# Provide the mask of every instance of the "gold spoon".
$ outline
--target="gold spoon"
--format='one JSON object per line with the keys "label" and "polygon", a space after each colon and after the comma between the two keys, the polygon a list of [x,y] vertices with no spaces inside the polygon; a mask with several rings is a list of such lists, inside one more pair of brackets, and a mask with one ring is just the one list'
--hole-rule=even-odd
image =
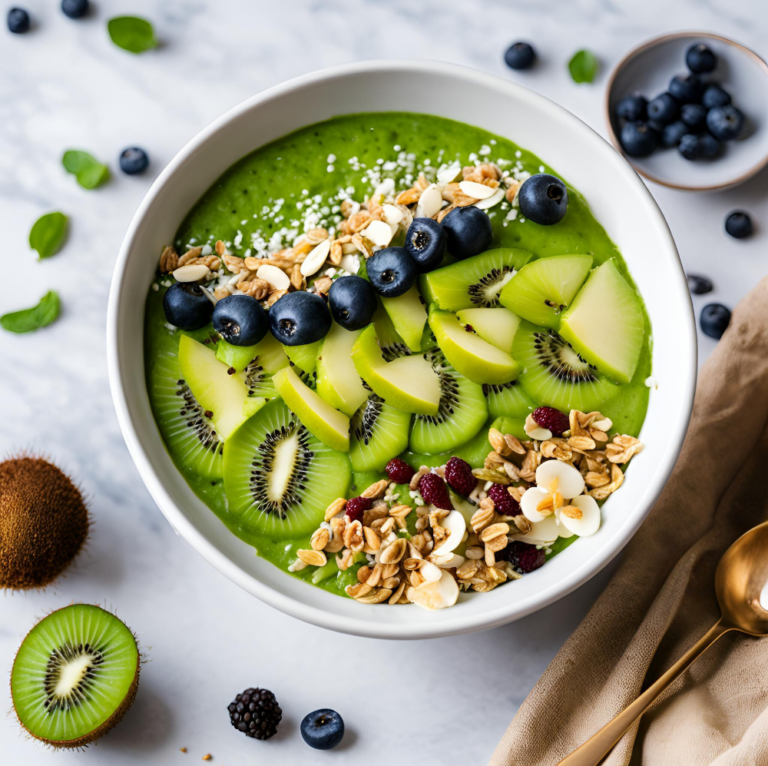
{"label": "gold spoon", "polygon": [[631,704],[582,745],[560,762],[557,766],[597,766],[630,727],[649,707],[663,691],[718,639],[726,633],[733,630],[757,637],[768,637],[768,521],[752,529],[737,540],[726,552],[718,565],[715,582],[717,597],[721,610],[721,618],[687,653]]}

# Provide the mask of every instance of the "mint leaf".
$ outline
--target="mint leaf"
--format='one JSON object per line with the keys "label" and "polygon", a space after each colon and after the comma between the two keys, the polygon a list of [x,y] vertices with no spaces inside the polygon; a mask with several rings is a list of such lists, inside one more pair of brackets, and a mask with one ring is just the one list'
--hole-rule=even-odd
{"label": "mint leaf", "polygon": [[589,50],[583,49],[574,54],[569,63],[568,66],[572,79],[577,83],[592,83],[596,75],[599,66],[599,62],[596,56]]}
{"label": "mint leaf", "polygon": [[68,221],[67,216],[60,212],[53,212],[41,216],[33,225],[29,235],[29,243],[31,248],[37,252],[40,260],[50,257],[57,253],[65,240]]}
{"label": "mint leaf", "polygon": [[90,154],[84,151],[76,150],[67,150],[62,157],[62,164],[67,171],[75,175],[78,183],[85,189],[94,189],[106,181],[109,176],[109,170],[107,166],[99,162]]}
{"label": "mint leaf", "polygon": [[47,326],[58,318],[60,310],[60,300],[58,294],[53,291],[48,291],[36,306],[0,316],[0,324],[5,330],[16,333],[26,333]]}
{"label": "mint leaf", "polygon": [[157,46],[157,42],[151,22],[139,17],[123,16],[110,19],[107,24],[109,36],[115,45],[134,54],[138,54]]}

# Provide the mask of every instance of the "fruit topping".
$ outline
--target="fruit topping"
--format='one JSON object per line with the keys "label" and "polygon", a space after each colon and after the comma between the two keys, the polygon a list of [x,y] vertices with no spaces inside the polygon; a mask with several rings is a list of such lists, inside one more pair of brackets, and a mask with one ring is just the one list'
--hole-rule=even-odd
{"label": "fruit topping", "polygon": [[355,368],[351,355],[352,348],[360,334],[360,330],[350,331],[335,323],[324,340],[317,356],[316,367],[317,380],[316,387],[317,393],[333,407],[351,417],[363,405],[370,393],[364,386]]}
{"label": "fruit topping", "polygon": [[376,292],[385,297],[395,297],[403,295],[413,286],[418,273],[416,263],[408,251],[402,247],[389,247],[375,253],[366,261],[366,269],[369,280]]}
{"label": "fruit topping", "polygon": [[249,737],[261,740],[269,739],[277,733],[277,729],[282,717],[282,710],[273,693],[269,690],[257,688],[249,688],[236,696],[234,701],[228,705],[228,709],[232,726]]}
{"label": "fruit topping", "polygon": [[725,230],[731,236],[738,239],[742,239],[750,236],[753,231],[753,226],[751,218],[748,213],[741,211],[734,211],[727,216],[725,223]]}
{"label": "fruit topping", "polygon": [[447,214],[441,223],[447,234],[447,251],[456,258],[462,260],[482,253],[490,247],[493,236],[492,226],[488,214],[474,206],[469,206],[456,208]]}
{"label": "fruit topping", "polygon": [[210,323],[214,308],[212,303],[198,284],[189,282],[175,282],[166,292],[163,298],[163,307],[166,320],[172,325],[181,329],[190,331],[199,329]]}
{"label": "fruit topping", "polygon": [[352,417],[350,428],[351,434],[350,458],[353,471],[382,471],[392,457],[401,453],[408,447],[410,428],[411,414],[386,404],[380,397],[372,394]]}
{"label": "fruit topping", "polygon": [[438,508],[448,510],[452,510],[453,506],[451,502],[445,482],[439,475],[433,473],[429,473],[422,476],[419,482],[418,488],[425,502]]}
{"label": "fruit topping", "polygon": [[398,458],[392,458],[386,465],[385,470],[390,481],[399,484],[408,484],[415,473],[414,469],[404,461]]}
{"label": "fruit topping", "polygon": [[430,218],[422,217],[414,219],[406,234],[405,247],[415,262],[419,273],[426,273],[438,267],[445,256],[447,241],[447,232],[437,221]]}
{"label": "fruit topping", "polygon": [[131,147],[125,149],[120,155],[119,160],[119,164],[122,171],[128,175],[134,175],[139,174],[146,170],[149,164],[149,158],[146,152],[142,149],[138,147]]}
{"label": "fruit topping", "polygon": [[296,346],[314,343],[322,339],[330,330],[332,319],[326,303],[319,295],[303,291],[296,291],[284,295],[275,302],[269,311],[270,329],[277,340],[287,346]]}
{"label": "fruit topping", "polygon": [[648,104],[647,99],[641,94],[637,93],[623,97],[616,105],[615,111],[617,118],[633,122],[645,120],[647,116],[647,108]]}
{"label": "fruit topping", "polygon": [[690,128],[686,123],[681,120],[677,120],[663,127],[661,135],[661,145],[666,148],[672,148],[678,146],[683,136],[689,133]]}
{"label": "fruit topping", "polygon": [[525,70],[531,67],[535,61],[536,55],[534,49],[529,43],[520,41],[514,43],[506,50],[504,58],[507,65],[511,68],[517,70]]}
{"label": "fruit topping", "polygon": [[421,351],[421,346],[424,330],[427,320],[427,311],[418,289],[415,283],[409,290],[402,295],[395,297],[381,297],[381,302],[392,323],[395,330],[400,336],[410,351],[417,352]]}
{"label": "fruit topping", "polygon": [[483,308],[465,309],[457,312],[457,318],[465,326],[465,330],[476,333],[484,340],[511,355],[514,338],[520,323],[520,317],[507,309],[501,308]]}
{"label": "fruit topping", "polygon": [[731,311],[724,305],[717,303],[711,303],[703,307],[700,317],[700,326],[705,335],[715,339],[721,338],[730,323],[731,315]]}
{"label": "fruit topping", "polygon": [[302,721],[300,727],[300,732],[306,744],[315,749],[322,750],[329,750],[340,744],[344,736],[345,728],[343,720],[336,711],[329,709],[320,709],[308,714]]}
{"label": "fruit topping", "polygon": [[526,218],[540,225],[552,225],[561,221],[567,212],[568,200],[568,195],[566,187],[562,180],[549,174],[542,173],[531,176],[524,181],[518,192],[520,211]]}
{"label": "fruit topping", "polygon": [[650,101],[647,110],[649,119],[657,123],[664,125],[668,124],[676,120],[679,114],[679,103],[670,93],[665,92],[660,94]]}
{"label": "fruit topping", "polygon": [[351,275],[338,278],[332,284],[328,293],[328,303],[333,318],[339,325],[347,330],[360,330],[371,322],[376,305],[376,297],[371,283],[359,276]]}
{"label": "fruit topping", "polygon": [[702,103],[707,109],[711,109],[715,107],[725,106],[731,103],[731,96],[722,87],[715,83],[711,83],[706,88],[702,97]]}
{"label": "fruit topping", "polygon": [[669,85],[669,93],[682,104],[699,102],[703,93],[704,87],[702,80],[696,74],[688,74],[686,75],[677,75],[672,78]]}
{"label": "fruit topping", "polygon": [[475,489],[477,485],[477,480],[473,474],[472,469],[469,463],[462,459],[454,456],[450,458],[445,467],[445,480],[449,487],[464,497],[468,497]]}
{"label": "fruit topping", "polygon": [[269,328],[269,321],[267,313],[258,301],[249,295],[230,295],[218,301],[213,311],[212,320],[214,328],[227,343],[236,346],[251,346],[260,342],[267,335]]}
{"label": "fruit topping", "polygon": [[690,274],[686,276],[690,292],[695,295],[701,295],[709,293],[713,290],[713,282],[708,278],[697,275]]}
{"label": "fruit topping", "polygon": [[692,45],[687,49],[685,59],[687,65],[691,72],[698,74],[705,74],[713,71],[717,64],[717,58],[713,51],[706,45],[702,43],[697,43]]}
{"label": "fruit topping", "polygon": [[497,558],[511,563],[513,567],[524,574],[529,573],[543,566],[546,561],[546,555],[543,549],[537,548],[536,546],[519,541],[512,541],[503,549],[497,554]]}
{"label": "fruit topping", "polygon": [[507,487],[500,484],[493,484],[487,491],[487,496],[493,500],[496,512],[502,515],[509,516],[517,516],[520,512],[520,504],[509,493]]}
{"label": "fruit topping", "polygon": [[627,122],[623,127],[621,131],[620,140],[622,146],[628,155],[634,157],[644,157],[648,156],[656,149],[658,142],[658,132],[652,128],[649,123],[641,122]]}
{"label": "fruit topping", "polygon": [[730,141],[739,137],[744,127],[745,119],[743,114],[739,109],[729,104],[724,106],[715,107],[709,110],[706,121],[708,129],[715,138],[721,141]]}
{"label": "fruit topping", "polygon": [[363,513],[372,507],[372,500],[369,498],[358,496],[348,500],[345,509],[345,513],[351,522],[358,521],[363,522]]}
{"label": "fruit topping", "polygon": [[559,437],[567,430],[569,430],[570,425],[568,416],[556,409],[551,407],[539,407],[532,411],[532,416],[536,423],[543,428],[549,430],[554,436]]}

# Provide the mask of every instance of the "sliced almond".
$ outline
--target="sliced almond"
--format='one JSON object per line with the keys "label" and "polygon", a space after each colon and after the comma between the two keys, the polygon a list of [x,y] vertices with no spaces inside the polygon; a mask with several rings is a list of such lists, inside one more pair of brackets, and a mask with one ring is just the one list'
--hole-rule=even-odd
{"label": "sliced almond", "polygon": [[393,235],[392,229],[388,223],[384,221],[372,220],[368,226],[360,233],[375,246],[382,247],[387,247],[392,239]]}
{"label": "sliced almond", "polygon": [[430,184],[424,191],[419,199],[415,215],[415,217],[423,217],[432,218],[439,212],[442,206],[442,193],[436,184]]}
{"label": "sliced almond", "polygon": [[273,265],[267,264],[259,265],[256,275],[258,279],[262,279],[268,282],[276,290],[280,291],[289,289],[290,285],[290,280],[287,274],[279,268]]}
{"label": "sliced almond", "polygon": [[552,432],[548,429],[541,427],[534,419],[532,413],[529,413],[524,424],[524,429],[527,435],[532,439],[540,441],[546,441],[552,438]]}
{"label": "sliced almond", "polygon": [[459,188],[464,194],[477,200],[483,200],[489,198],[494,194],[496,190],[489,186],[479,183],[471,181],[461,181],[459,184]]}
{"label": "sliced almond", "polygon": [[549,493],[560,492],[563,498],[569,499],[577,497],[584,491],[584,479],[578,469],[567,463],[557,460],[548,460],[541,463],[536,470],[536,485]]}
{"label": "sliced almond", "polygon": [[409,587],[406,591],[407,598],[412,602],[426,609],[435,610],[453,606],[458,599],[459,589],[455,579],[448,571],[443,570],[440,580],[436,582],[426,582],[417,588]]}
{"label": "sliced almond", "polygon": [[384,221],[388,224],[393,225],[397,225],[402,221],[404,216],[402,211],[394,205],[388,204],[384,204],[382,207]]}
{"label": "sliced almond", "polygon": [[441,167],[437,172],[436,176],[438,183],[443,184],[451,183],[461,176],[462,170],[462,164],[458,161],[454,161],[448,165]]}
{"label": "sliced almond", "polygon": [[488,197],[477,202],[474,206],[481,210],[489,209],[493,207],[504,199],[505,193],[504,188],[499,187]]}
{"label": "sliced almond", "polygon": [[184,265],[176,269],[172,272],[176,281],[185,283],[198,281],[207,278],[210,274],[209,268],[203,264],[191,264]]}
{"label": "sliced almond", "polygon": [[582,495],[570,500],[570,505],[578,509],[581,513],[580,518],[574,518],[575,514],[559,513],[559,519],[560,525],[570,532],[581,537],[593,535],[598,531],[601,523],[601,513],[599,505],[594,498],[587,495]]}
{"label": "sliced almond", "polygon": [[466,521],[463,515],[458,511],[453,510],[444,518],[440,521],[440,525],[450,533],[447,539],[443,542],[433,551],[433,555],[440,556],[454,551],[462,541],[466,528]]}
{"label": "sliced almond", "polygon": [[300,271],[303,276],[307,277],[316,273],[324,264],[330,252],[331,243],[331,239],[326,239],[318,244],[310,251],[305,259],[300,266]]}

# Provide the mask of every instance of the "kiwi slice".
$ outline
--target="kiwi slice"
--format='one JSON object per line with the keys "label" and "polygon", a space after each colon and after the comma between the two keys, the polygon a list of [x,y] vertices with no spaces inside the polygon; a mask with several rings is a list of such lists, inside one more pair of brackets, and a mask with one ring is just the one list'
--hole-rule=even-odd
{"label": "kiwi slice", "polygon": [[380,397],[372,394],[355,413],[351,422],[351,445],[349,454],[353,471],[357,472],[372,471],[382,471],[389,461],[408,447],[411,414],[387,405]]}
{"label": "kiwi slice", "polygon": [[230,512],[246,531],[268,535],[278,540],[310,533],[323,521],[325,510],[333,500],[345,496],[351,479],[351,466],[347,456],[326,446],[309,431],[278,397],[268,403],[236,431],[227,443],[224,459],[224,484]]}
{"label": "kiwi slice", "polygon": [[425,353],[425,357],[431,364],[438,377],[440,386],[440,398],[436,415],[416,415],[412,426],[410,440],[410,449],[417,453],[435,454],[449,450],[470,440],[478,433],[488,416],[487,406],[481,385],[474,383],[458,373],[447,361],[439,349],[433,349]]}
{"label": "kiwi slice", "polygon": [[14,709],[23,728],[34,737],[56,748],[80,748],[98,739],[118,723],[132,703],[138,689],[140,665],[140,654],[134,634],[116,616],[97,606],[73,603],[48,615],[27,634],[16,656],[11,673],[11,691]]}
{"label": "kiwi slice", "polygon": [[507,383],[497,385],[483,384],[482,388],[487,401],[489,417],[496,418],[504,416],[514,418],[525,418],[536,406],[536,402],[532,399],[519,382],[515,380]]}
{"label": "kiwi slice", "polygon": [[540,404],[554,407],[566,413],[573,409],[586,412],[597,409],[618,392],[619,387],[600,374],[595,367],[584,360],[555,330],[536,326],[523,320],[515,337],[512,353],[523,369],[518,381],[528,393]]}
{"label": "kiwi slice", "polygon": [[380,301],[373,315],[373,324],[375,328],[376,334],[383,358],[389,362],[401,357],[411,355],[411,350],[402,338],[397,332],[391,319]]}
{"label": "kiwi slice", "polygon": [[470,308],[490,308],[499,306],[499,294],[517,270],[521,269],[531,258],[533,254],[526,250],[511,248],[498,248],[435,270],[420,277],[420,290],[427,303],[436,303],[440,309],[448,311],[457,311]]}

